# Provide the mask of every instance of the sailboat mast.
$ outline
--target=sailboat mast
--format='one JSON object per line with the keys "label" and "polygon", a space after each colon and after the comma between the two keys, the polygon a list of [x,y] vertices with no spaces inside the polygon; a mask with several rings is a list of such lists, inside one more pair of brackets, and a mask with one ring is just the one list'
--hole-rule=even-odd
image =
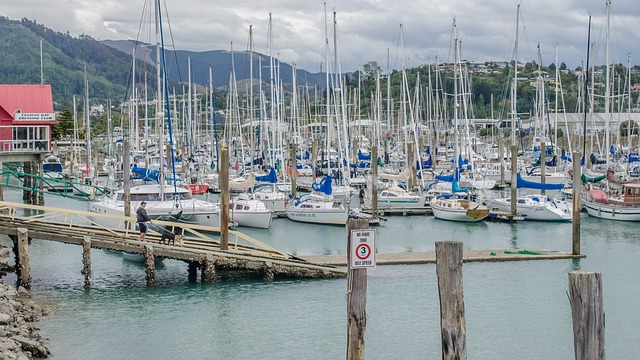
{"label": "sailboat mast", "polygon": [[155,13],[156,52],[156,72],[157,88],[156,111],[156,130],[160,137],[159,148],[160,157],[161,159],[159,173],[159,179],[158,179],[160,186],[161,199],[164,199],[164,182],[165,174],[164,170],[165,162],[169,163],[164,154],[164,128],[163,119],[164,117],[162,109],[162,89],[163,89],[161,80],[162,70],[160,58],[161,54],[160,33],[160,24],[159,20],[160,14],[160,0],[154,1]]}
{"label": "sailboat mast", "polygon": [[86,127],[86,147],[87,151],[86,166],[86,171],[87,175],[90,175],[92,154],[91,147],[90,119],[89,112],[89,106],[88,83],[86,69],[86,62],[84,65],[84,93],[85,91],[84,98],[85,96],[84,103],[85,107],[84,108],[84,115]]}
{"label": "sailboat mast", "polygon": [[[518,66],[518,45],[519,23],[520,4],[518,4],[517,9],[516,29],[515,34],[514,59],[514,74],[512,90],[512,99],[511,103],[512,107],[511,112],[512,112],[511,135],[511,144],[516,146],[516,135],[515,133],[517,129],[516,127],[517,119],[517,88]],[[516,156],[513,153],[512,156]],[[512,171],[516,171],[513,168]]]}
{"label": "sailboat mast", "polygon": [[608,169],[610,160],[610,106],[611,88],[610,57],[610,24],[611,0],[606,0],[606,14],[607,12],[606,27],[606,38],[605,40],[606,64],[605,103],[605,143],[606,165]]}

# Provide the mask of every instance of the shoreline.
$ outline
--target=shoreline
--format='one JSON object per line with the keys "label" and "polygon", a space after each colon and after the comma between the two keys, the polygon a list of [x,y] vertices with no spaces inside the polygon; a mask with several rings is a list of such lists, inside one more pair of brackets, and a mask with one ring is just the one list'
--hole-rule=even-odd
{"label": "shoreline", "polygon": [[47,339],[41,337],[35,323],[42,317],[52,313],[52,309],[47,306],[40,306],[31,300],[30,292],[22,287],[17,288],[6,283],[3,278],[9,271],[13,271],[14,267],[5,261],[12,253],[9,248],[0,246],[0,358],[10,360],[20,360],[38,358],[48,358],[50,354],[47,344]]}

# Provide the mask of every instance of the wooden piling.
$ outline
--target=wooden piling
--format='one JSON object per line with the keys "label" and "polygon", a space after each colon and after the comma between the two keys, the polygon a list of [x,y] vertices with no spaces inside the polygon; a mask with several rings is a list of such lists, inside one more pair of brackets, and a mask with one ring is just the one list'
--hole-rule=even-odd
{"label": "wooden piling", "polygon": [[84,288],[90,288],[91,266],[91,260],[90,256],[91,250],[91,236],[85,236],[82,243],[83,249],[83,269],[81,272],[84,276]]}
{"label": "wooden piling", "polygon": [[572,208],[573,212],[572,217],[572,255],[579,255],[581,251],[581,244],[580,231],[581,225],[580,221],[581,203],[580,192],[582,184],[581,183],[581,168],[580,164],[581,154],[580,152],[574,152],[572,155],[572,162],[573,166],[572,177],[573,196]]}
{"label": "wooden piling", "polygon": [[16,245],[15,248],[17,251],[17,259],[16,268],[18,280],[18,286],[21,286],[27,289],[30,289],[31,282],[30,269],[28,249],[28,230],[25,228],[18,228],[17,231]]}
{"label": "wooden piling", "polygon": [[44,175],[44,169],[43,165],[45,156],[44,155],[46,154],[41,154],[39,163],[37,165],[39,177],[38,185],[37,204],[41,206],[45,206],[44,195],[44,183],[43,179]]}
{"label": "wooden piling", "polygon": [[463,257],[463,246],[462,242],[447,241],[441,241],[435,243],[436,257],[436,269],[438,280],[441,320],[442,360],[462,360],[467,358],[466,349],[466,326],[463,293],[462,271]]}
{"label": "wooden piling", "polygon": [[311,161],[312,167],[312,178],[313,182],[315,182],[317,175],[316,176],[317,168],[317,161],[318,143],[318,139],[314,139],[312,143]]}
{"label": "wooden piling", "polygon": [[155,276],[155,257],[154,253],[153,246],[147,243],[144,248],[145,263],[146,271],[146,280],[147,286],[154,286],[156,281]]}
{"label": "wooden piling", "polygon": [[264,275],[263,280],[267,282],[271,282],[274,280],[275,276],[275,272],[273,268],[273,263],[269,262],[265,262],[263,267]]}
{"label": "wooden piling", "polygon": [[215,279],[215,257],[211,254],[207,254],[203,261],[202,273],[201,282],[204,283],[213,283]]}
{"label": "wooden piling", "polygon": [[505,171],[504,156],[504,143],[505,143],[503,139],[498,139],[498,157],[500,164],[500,187],[504,186],[505,182],[505,174],[504,169]]}
{"label": "wooden piling", "polygon": [[377,159],[378,157],[377,146],[373,145],[371,151],[371,164],[372,168],[371,181],[372,186],[371,189],[371,198],[372,218],[377,220],[379,218],[378,207],[378,179],[377,175],[378,173],[378,166]]}
{"label": "wooden piling", "polygon": [[[0,174],[0,201],[4,201],[3,192],[4,187],[1,185],[5,183],[5,176],[4,174]],[[0,170],[4,170],[4,166],[3,162],[0,161]]]}
{"label": "wooden piling", "polygon": [[188,281],[191,283],[196,282],[197,278],[198,263],[195,261],[189,261],[188,264]]}
{"label": "wooden piling", "polygon": [[291,178],[292,198],[293,200],[296,199],[297,193],[296,195],[297,185],[297,178],[296,174],[297,170],[297,161],[296,157],[297,149],[297,144],[293,143],[291,145],[291,152],[290,157],[291,161],[291,165],[290,170],[291,168],[290,180]]}
{"label": "wooden piling", "polygon": [[601,273],[596,272],[578,271],[573,271],[568,274],[569,286],[569,297],[571,308],[573,324],[574,340],[574,352],[576,360],[601,360],[605,359],[605,317],[603,309],[602,280]]}
{"label": "wooden piling", "polygon": [[229,150],[227,145],[222,147],[220,154],[219,180],[220,194],[220,249],[224,251],[228,250],[228,235],[229,213]]}
{"label": "wooden piling", "polygon": [[124,191],[123,195],[124,209],[124,214],[127,218],[131,216],[131,206],[130,183],[130,147],[129,142],[126,138],[123,142],[123,181]]}
{"label": "wooden piling", "polygon": [[510,149],[511,155],[510,153],[511,165],[511,203],[510,205],[511,215],[517,215],[517,145],[511,145]]}
{"label": "wooden piling", "polygon": [[30,168],[31,162],[27,161],[23,162],[23,171],[24,175],[23,180],[23,201],[27,201],[28,204],[30,202],[31,194],[31,190],[30,192],[32,178],[30,177],[31,172]]}
{"label": "wooden piling", "polygon": [[408,190],[413,190],[417,183],[416,179],[416,175],[414,155],[414,144],[413,142],[409,142],[407,146],[407,161],[408,167],[410,171],[410,177],[408,183]]}
{"label": "wooden piling", "polygon": [[[540,162],[541,172],[541,178],[540,182],[543,184],[547,183],[546,182],[546,144],[543,140],[540,144],[541,158]],[[544,190],[541,190],[541,194],[544,195],[546,194],[546,190],[542,189]]]}
{"label": "wooden piling", "polygon": [[[366,310],[367,271],[367,269],[348,269],[347,314],[348,318],[347,333],[347,360],[363,360],[365,351]],[[351,250],[350,246],[351,240],[351,230],[364,229],[368,228],[368,219],[349,219],[347,225],[347,232],[348,236],[347,241],[347,263],[351,264]]]}

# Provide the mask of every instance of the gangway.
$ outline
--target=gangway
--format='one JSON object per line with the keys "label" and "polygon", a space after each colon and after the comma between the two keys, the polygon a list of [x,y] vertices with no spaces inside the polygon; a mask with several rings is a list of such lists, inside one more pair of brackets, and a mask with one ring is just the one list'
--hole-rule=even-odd
{"label": "gangway", "polygon": [[[184,236],[184,242],[170,245],[160,243],[161,232],[150,229],[145,241],[136,240],[139,233],[135,228],[136,218],[77,210],[31,205],[4,201],[0,201],[0,234],[9,235],[16,242],[20,236],[36,239],[81,245],[85,248],[85,257],[91,248],[145,254],[147,270],[147,283],[151,284],[155,283],[154,257],[161,257],[188,262],[190,273],[201,267],[204,278],[213,279],[216,269],[261,272],[266,280],[271,280],[277,276],[305,278],[334,278],[346,276],[346,271],[340,268],[312,263],[274,248],[238,231],[229,230],[228,248],[224,249],[220,240],[220,228],[207,226],[154,220],[153,224],[162,226],[163,230],[175,234]],[[101,221],[114,223],[114,219],[118,226],[113,228],[101,225]]]}

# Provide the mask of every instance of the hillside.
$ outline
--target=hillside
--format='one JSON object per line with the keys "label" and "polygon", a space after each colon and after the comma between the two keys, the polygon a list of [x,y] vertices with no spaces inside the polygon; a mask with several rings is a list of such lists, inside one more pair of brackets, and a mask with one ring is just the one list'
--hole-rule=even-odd
{"label": "hillside", "polygon": [[[191,58],[192,81],[200,85],[209,85],[209,66],[213,72],[212,78],[214,87],[228,86],[232,67],[232,58],[235,65],[235,74],[238,81],[250,78],[250,53],[246,51],[237,51],[233,53],[225,50],[214,50],[199,52],[180,50],[166,50],[165,55],[168,68],[169,80],[175,82],[186,82],[188,78],[188,59]],[[101,43],[130,55],[134,47],[136,48],[136,58],[140,59],[153,66],[155,62],[155,46],[133,41],[122,41],[106,40]],[[260,76],[260,63],[262,66],[262,80],[269,83],[269,56],[254,52],[253,57],[253,78],[257,80]],[[311,86],[318,85],[324,88],[325,76],[321,73],[311,73],[302,69],[297,69],[297,81],[299,85],[307,85]],[[280,63],[280,77],[284,83],[292,83],[292,65],[285,63]]]}
{"label": "hillside", "polygon": [[52,85],[54,102],[57,110],[72,103],[72,95],[84,94],[83,75],[83,67],[86,62],[90,97],[105,99],[110,98],[115,100],[124,98],[128,81],[131,57],[104,45],[88,36],[82,36],[78,38],[48,29],[44,25],[25,19],[18,21],[0,17],[0,83],[23,83],[27,84],[40,83],[40,40],[43,39],[43,57],[44,81]]}

